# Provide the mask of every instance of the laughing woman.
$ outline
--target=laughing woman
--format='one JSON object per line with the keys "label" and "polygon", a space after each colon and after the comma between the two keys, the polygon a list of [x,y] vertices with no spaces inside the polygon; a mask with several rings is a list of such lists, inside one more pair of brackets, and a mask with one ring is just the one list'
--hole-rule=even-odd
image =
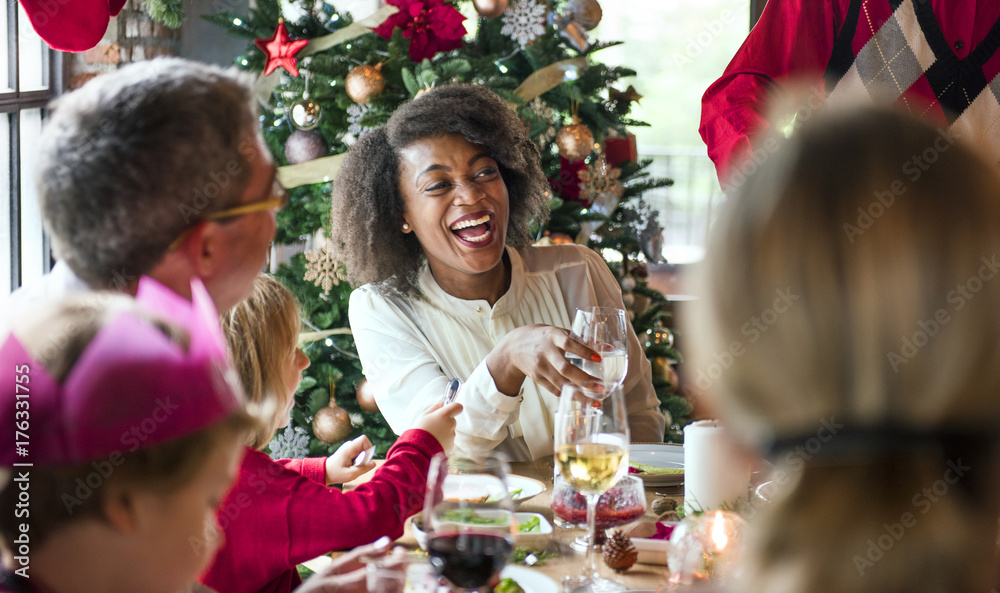
{"label": "laughing woman", "polygon": [[[465,410],[457,419],[455,454],[478,457],[497,448],[516,460],[535,459],[552,454],[552,422],[561,386],[567,383],[587,384],[594,379],[568,362],[565,355],[600,356],[568,336],[575,309],[590,306],[624,307],[619,285],[598,253],[578,245],[531,247],[529,222],[547,217],[547,181],[540,168],[538,153],[512,108],[489,90],[471,85],[453,85],[429,92],[397,109],[386,126],[370,131],[349,151],[334,183],[332,217],[334,247],[356,289],[350,300],[350,320],[360,358],[380,409],[395,433],[402,433],[419,413],[441,399],[451,378],[463,381],[458,397]],[[629,370],[624,386],[633,441],[662,441],[665,425],[651,384],[651,370],[632,327],[628,330]]]}

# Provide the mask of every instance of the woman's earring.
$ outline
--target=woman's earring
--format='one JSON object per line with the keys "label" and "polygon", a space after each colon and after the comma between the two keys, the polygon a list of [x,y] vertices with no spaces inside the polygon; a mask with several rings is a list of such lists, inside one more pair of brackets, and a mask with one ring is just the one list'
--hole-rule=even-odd
{"label": "woman's earring", "polygon": [[402,228],[403,232],[407,232],[410,230],[410,226],[408,223],[404,223],[402,226]]}

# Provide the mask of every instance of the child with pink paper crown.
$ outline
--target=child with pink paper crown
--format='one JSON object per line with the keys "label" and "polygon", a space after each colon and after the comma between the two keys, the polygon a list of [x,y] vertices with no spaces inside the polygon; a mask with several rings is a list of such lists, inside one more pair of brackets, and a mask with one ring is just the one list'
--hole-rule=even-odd
{"label": "child with pink paper crown", "polygon": [[262,450],[272,438],[276,429],[286,425],[302,372],[310,363],[297,346],[300,316],[294,296],[271,276],[258,276],[251,295],[222,318],[232,357],[250,402],[274,410],[270,423],[247,439],[247,450],[236,485],[223,506],[225,542],[202,582],[222,593],[289,592],[300,582],[296,565],[325,553],[369,543],[382,536],[400,537],[405,519],[422,509],[429,463],[434,454],[452,448],[455,432],[455,416],[463,409],[459,403],[433,406],[399,437],[370,481],[347,493],[326,485],[350,479],[368,470],[349,467],[350,460],[367,445],[367,437],[348,442],[331,457],[272,461]]}
{"label": "child with pink paper crown", "polygon": [[196,553],[188,542],[191,537],[206,537],[216,529],[215,510],[229,489],[242,454],[239,441],[254,422],[243,410],[238,389],[226,360],[214,307],[200,282],[194,286],[195,306],[143,277],[137,297],[152,309],[171,311],[170,317],[155,317],[142,311],[132,298],[104,293],[81,295],[20,318],[0,348],[0,441],[0,466],[10,469],[0,481],[0,529],[8,563],[0,572],[0,591],[125,591],[169,592],[186,590],[212,558],[214,546]]}
{"label": "child with pink paper crown", "polygon": [[[104,591],[110,593],[177,593],[190,590],[220,544],[216,514],[232,484],[243,453],[243,436],[259,423],[244,411],[239,387],[227,357],[215,307],[200,280],[191,281],[193,304],[146,277],[139,281],[137,298],[98,292],[81,294],[20,317],[0,349],[0,485],[0,552],[0,593]],[[345,593],[364,592],[364,570],[356,570],[359,556],[385,554],[387,540],[348,553],[300,588],[299,593],[334,588]],[[208,542],[200,548],[193,541]]]}

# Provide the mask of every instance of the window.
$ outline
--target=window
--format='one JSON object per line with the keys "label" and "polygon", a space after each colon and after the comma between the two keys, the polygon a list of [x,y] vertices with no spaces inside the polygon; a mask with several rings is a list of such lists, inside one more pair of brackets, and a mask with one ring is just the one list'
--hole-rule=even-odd
{"label": "window", "polygon": [[714,212],[724,199],[714,168],[698,132],[701,112],[701,96],[720,75],[748,34],[752,10],[760,10],[764,0],[616,0],[602,2],[603,18],[594,36],[601,40],[626,40],[625,44],[599,52],[594,58],[609,64],[626,66],[637,71],[638,75],[617,85],[623,87],[632,83],[643,97],[631,114],[651,126],[630,129],[636,135],[639,157],[653,159],[652,175],[674,179],[674,186],[646,193],[646,200],[660,215],[659,223],[664,229],[664,255],[670,263],[689,263],[701,259],[706,235]]}
{"label": "window", "polygon": [[18,286],[33,281],[48,271],[51,265],[48,240],[43,230],[34,177],[35,157],[46,106],[51,99],[62,90],[62,55],[50,49],[35,33],[26,14],[18,2],[8,2],[6,10],[0,10],[0,30],[6,30],[6,43],[0,45],[0,162],[8,162],[7,174],[0,175],[0,191],[7,198],[0,203],[0,284],[0,294],[6,294]]}

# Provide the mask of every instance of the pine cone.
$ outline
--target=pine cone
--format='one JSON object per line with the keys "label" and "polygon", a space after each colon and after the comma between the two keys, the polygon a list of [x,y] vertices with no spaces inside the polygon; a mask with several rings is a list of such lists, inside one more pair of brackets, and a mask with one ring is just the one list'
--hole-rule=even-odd
{"label": "pine cone", "polygon": [[603,557],[607,566],[618,573],[622,573],[628,570],[636,563],[638,556],[638,552],[628,536],[622,530],[617,529],[607,541],[603,544]]}

